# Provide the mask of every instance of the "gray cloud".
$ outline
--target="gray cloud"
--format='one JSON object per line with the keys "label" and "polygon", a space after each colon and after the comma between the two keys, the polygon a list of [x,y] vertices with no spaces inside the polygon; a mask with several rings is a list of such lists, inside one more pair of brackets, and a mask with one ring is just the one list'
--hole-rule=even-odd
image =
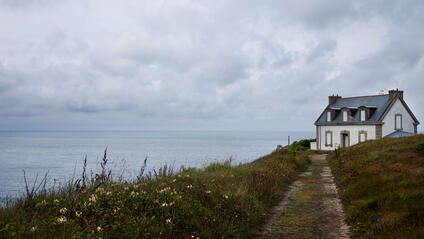
{"label": "gray cloud", "polygon": [[0,116],[0,129],[258,129],[290,129],[313,130],[313,122],[327,102],[327,95],[335,93],[344,95],[373,94],[392,88],[405,89],[405,98],[420,120],[424,115],[417,107],[422,99],[424,64],[423,23],[424,2],[420,1],[285,1],[212,1],[194,1],[164,2],[130,1],[123,3],[96,0],[82,1],[20,1],[0,1]]}

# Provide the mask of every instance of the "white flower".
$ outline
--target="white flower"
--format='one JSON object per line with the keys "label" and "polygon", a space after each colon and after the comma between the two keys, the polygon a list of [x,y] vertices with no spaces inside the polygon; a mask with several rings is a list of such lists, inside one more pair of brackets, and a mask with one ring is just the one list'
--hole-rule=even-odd
{"label": "white flower", "polygon": [[57,218],[57,222],[62,223],[66,222],[67,221],[66,217],[62,217],[64,216]]}

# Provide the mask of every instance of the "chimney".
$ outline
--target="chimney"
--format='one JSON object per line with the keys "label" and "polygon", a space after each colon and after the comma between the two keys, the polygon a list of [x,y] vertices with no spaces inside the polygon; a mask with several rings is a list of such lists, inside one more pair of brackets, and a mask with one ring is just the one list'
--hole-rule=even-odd
{"label": "chimney", "polygon": [[398,97],[398,98],[403,99],[403,91],[397,89],[395,90],[389,90],[389,98],[390,100],[394,99]]}
{"label": "chimney", "polygon": [[329,105],[331,105],[338,99],[342,98],[342,97],[337,95],[335,96],[334,97],[334,93],[332,96],[329,96]]}

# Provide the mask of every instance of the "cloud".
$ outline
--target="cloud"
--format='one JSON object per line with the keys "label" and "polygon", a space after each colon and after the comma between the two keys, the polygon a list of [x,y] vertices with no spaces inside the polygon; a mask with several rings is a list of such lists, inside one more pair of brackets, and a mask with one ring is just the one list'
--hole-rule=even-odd
{"label": "cloud", "polygon": [[424,100],[417,87],[422,83],[424,44],[418,40],[422,38],[424,4],[420,1],[298,1],[264,1],[259,4],[255,1],[195,1],[187,0],[169,3],[164,1],[132,1],[122,2],[93,0],[85,1],[20,1],[0,1],[0,116],[0,129],[26,128],[43,129],[93,128],[104,129],[216,129],[290,129],[313,130],[313,122],[325,105],[329,94],[357,95],[378,93],[382,89],[398,88],[405,89],[405,97],[418,118],[423,118],[424,114],[418,111],[418,102]]}

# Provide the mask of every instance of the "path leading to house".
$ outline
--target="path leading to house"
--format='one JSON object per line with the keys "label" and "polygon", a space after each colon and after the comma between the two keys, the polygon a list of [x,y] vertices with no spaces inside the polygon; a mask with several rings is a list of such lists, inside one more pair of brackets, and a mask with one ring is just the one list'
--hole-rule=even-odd
{"label": "path leading to house", "polygon": [[337,193],[337,189],[332,176],[331,171],[326,161],[326,155],[312,155],[311,158],[312,163],[308,170],[301,174],[298,180],[292,183],[285,197],[281,203],[273,208],[273,212],[269,221],[265,226],[262,233],[256,238],[285,238],[294,239],[307,238],[344,239],[349,238],[349,228],[344,222],[344,215],[341,203]]}

